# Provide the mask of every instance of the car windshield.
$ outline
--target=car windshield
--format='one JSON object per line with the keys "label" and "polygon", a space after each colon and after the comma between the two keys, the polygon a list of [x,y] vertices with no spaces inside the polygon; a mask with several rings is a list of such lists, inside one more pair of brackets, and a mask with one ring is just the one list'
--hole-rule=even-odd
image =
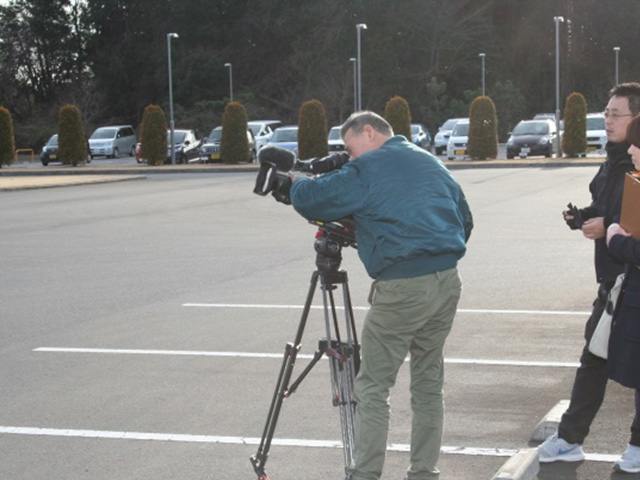
{"label": "car windshield", "polygon": [[340,127],[332,127],[330,131],[328,137],[329,140],[341,140],[340,129],[341,131]]}
{"label": "car windshield", "polygon": [[259,133],[261,129],[261,125],[248,125],[249,129],[250,129],[254,136],[257,136]]}
{"label": "car windshield", "polygon": [[549,125],[545,122],[528,122],[526,123],[521,123],[516,126],[513,132],[514,135],[545,135],[549,133]]}
{"label": "car windshield", "polygon": [[[186,136],[186,132],[182,131],[174,131],[174,143],[176,144],[183,143],[184,140]],[[167,131],[167,143],[170,144],[171,138],[171,131]]]}
{"label": "car windshield", "polygon": [[455,127],[453,129],[451,136],[467,136],[469,131],[469,123],[464,122],[466,123],[456,123]]}
{"label": "car windshield", "polygon": [[284,129],[280,128],[275,131],[272,138],[272,142],[297,142],[297,129]]}
{"label": "car windshield", "polygon": [[592,118],[587,118],[587,130],[605,130],[605,121],[603,117],[590,117]]}
{"label": "car windshield", "polygon": [[49,139],[46,145],[49,146],[57,146],[58,142],[58,135],[56,134]]}
{"label": "car windshield", "polygon": [[411,125],[411,133],[414,134],[418,134],[420,131],[420,126],[418,125]]}
{"label": "car windshield", "polygon": [[223,129],[215,127],[211,132],[208,138],[208,142],[211,143],[219,143],[221,139],[222,131],[222,130]]}
{"label": "car windshield", "polygon": [[97,130],[92,134],[91,138],[94,139],[110,139],[114,138],[116,133],[116,129],[114,128],[102,128]]}
{"label": "car windshield", "polygon": [[455,125],[458,121],[457,119],[448,119],[440,128],[440,130],[452,130]]}

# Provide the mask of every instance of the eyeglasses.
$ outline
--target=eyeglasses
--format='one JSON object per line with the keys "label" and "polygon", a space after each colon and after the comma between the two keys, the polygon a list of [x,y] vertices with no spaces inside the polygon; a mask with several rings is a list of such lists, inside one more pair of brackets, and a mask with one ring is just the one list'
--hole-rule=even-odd
{"label": "eyeglasses", "polygon": [[609,119],[609,118],[615,121],[623,117],[631,116],[635,116],[632,114],[620,114],[614,113],[604,112],[602,113],[605,118],[605,119]]}

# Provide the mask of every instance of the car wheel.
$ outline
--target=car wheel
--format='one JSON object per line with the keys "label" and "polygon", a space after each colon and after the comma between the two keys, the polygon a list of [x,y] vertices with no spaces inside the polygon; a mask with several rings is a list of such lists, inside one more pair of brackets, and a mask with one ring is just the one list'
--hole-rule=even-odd
{"label": "car wheel", "polygon": [[118,158],[119,156],[119,151],[117,147],[115,149],[114,147],[113,154],[112,158]]}
{"label": "car wheel", "polygon": [[48,166],[48,162],[43,160],[41,162],[43,166]]}
{"label": "car wheel", "polygon": [[509,159],[514,159],[514,155],[507,154],[506,158]]}

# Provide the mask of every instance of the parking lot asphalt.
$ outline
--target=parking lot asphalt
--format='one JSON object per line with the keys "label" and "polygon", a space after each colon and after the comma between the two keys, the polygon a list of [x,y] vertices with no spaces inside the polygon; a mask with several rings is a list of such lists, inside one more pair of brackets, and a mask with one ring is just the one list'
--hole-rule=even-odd
{"label": "parking lot asphalt", "polygon": [[[275,352],[295,332],[297,306],[308,286],[309,259],[305,241],[308,228],[282,206],[250,194],[255,165],[223,168],[163,167],[164,177],[157,168],[135,168],[136,175],[151,179],[140,186],[102,186],[65,192],[24,192],[6,196],[0,240],[8,253],[2,258],[3,333],[0,337],[0,384],[5,385],[0,407],[0,478],[24,479],[55,478],[252,478],[248,460],[261,429],[279,361],[260,352]],[[477,224],[468,254],[461,265],[465,291],[456,324],[447,345],[447,427],[440,466],[445,480],[490,480],[518,450],[534,448],[530,432],[550,408],[568,395],[581,344],[581,329],[594,290],[590,246],[558,221],[559,211],[568,200],[581,204],[588,200],[587,185],[600,159],[587,159],[590,167],[531,159],[526,170],[471,171],[478,163],[446,162],[449,167],[467,169],[457,175],[472,205]],[[324,371],[311,376],[286,410],[268,468],[279,474],[272,479],[335,478],[341,461],[339,449],[323,446],[323,440],[336,438],[333,410],[326,408]],[[585,449],[590,454],[584,463],[543,465],[538,472],[500,478],[550,480],[634,479],[611,473],[611,461],[622,451],[632,409],[632,393],[612,384]],[[406,434],[410,416],[407,377],[402,374],[394,391],[391,445],[385,469],[400,475],[406,460]],[[362,305],[368,283],[351,252],[345,255],[355,304]],[[95,169],[95,177],[121,175],[121,167]],[[82,176],[58,173],[62,169],[46,169],[45,178]],[[4,168],[0,179],[43,175],[11,174]],[[177,173],[230,172],[229,177]]]}

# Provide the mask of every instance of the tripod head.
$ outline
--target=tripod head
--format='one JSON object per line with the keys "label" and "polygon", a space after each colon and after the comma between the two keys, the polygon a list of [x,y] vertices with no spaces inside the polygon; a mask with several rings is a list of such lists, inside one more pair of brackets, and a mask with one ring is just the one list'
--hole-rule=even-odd
{"label": "tripod head", "polygon": [[325,272],[335,272],[339,269],[342,259],[341,251],[344,246],[357,248],[357,244],[355,238],[355,224],[353,220],[349,218],[346,218],[331,222],[311,221],[310,223],[319,227],[314,244],[314,248],[317,252],[316,259],[316,265],[319,270]]}

